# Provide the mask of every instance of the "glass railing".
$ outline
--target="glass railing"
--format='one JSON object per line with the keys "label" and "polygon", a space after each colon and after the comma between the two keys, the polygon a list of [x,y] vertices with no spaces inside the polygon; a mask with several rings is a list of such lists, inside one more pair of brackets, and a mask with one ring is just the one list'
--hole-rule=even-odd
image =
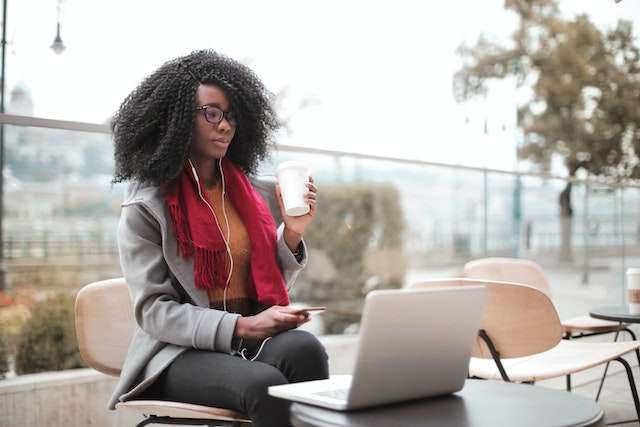
{"label": "glass railing", "polygon": [[[640,266],[640,188],[631,185],[617,186],[579,180],[572,184],[573,219],[564,223],[559,214],[558,196],[568,183],[564,178],[491,170],[294,147],[281,147],[261,166],[260,175],[273,175],[277,163],[295,158],[308,164],[321,190],[318,214],[306,237],[311,260],[292,291],[295,301],[331,307],[324,316],[323,333],[340,333],[356,330],[364,294],[373,289],[400,287],[419,280],[459,276],[466,261],[489,256],[526,258],[539,262],[550,280],[552,295],[561,317],[584,314],[592,307],[624,302],[624,270],[631,266]],[[92,281],[120,275],[115,235],[124,185],[110,185],[113,168],[113,149],[107,126],[0,116],[5,128],[3,247],[6,294],[25,287],[37,294],[59,288],[76,289]]]}
{"label": "glass railing", "polygon": [[23,126],[5,125],[4,135],[5,139],[3,245],[5,283],[8,289],[29,286],[52,288],[80,286],[91,281],[119,274],[115,233],[123,191],[123,185],[112,186],[113,152],[110,136],[104,133]]}
{"label": "glass railing", "polygon": [[[397,259],[402,259],[405,271],[402,283],[406,285],[420,280],[459,276],[465,263],[473,259],[488,257],[516,257],[534,260],[542,266],[550,282],[552,295],[561,317],[580,315],[599,305],[618,304],[624,301],[624,269],[639,264],[634,255],[640,248],[640,192],[633,186],[622,187],[578,180],[573,183],[571,195],[573,214],[571,221],[560,217],[559,196],[568,182],[564,178],[389,159],[378,159],[360,155],[331,152],[307,154],[303,149],[293,153],[283,149],[262,169],[270,174],[279,161],[295,158],[311,165],[318,182],[325,185],[349,187],[385,185],[397,192],[404,228],[397,230],[402,245],[382,251],[392,260],[383,266],[399,269]],[[366,291],[375,287],[365,284],[385,283],[366,270],[359,283],[352,286]],[[380,265],[378,261],[370,262],[366,259],[381,252],[375,249],[370,255],[365,249],[363,256],[365,265]],[[308,275],[302,273],[300,281],[310,280],[316,272],[311,267]],[[320,254],[321,259],[327,258],[330,254]],[[322,237],[331,240],[331,234]]]}

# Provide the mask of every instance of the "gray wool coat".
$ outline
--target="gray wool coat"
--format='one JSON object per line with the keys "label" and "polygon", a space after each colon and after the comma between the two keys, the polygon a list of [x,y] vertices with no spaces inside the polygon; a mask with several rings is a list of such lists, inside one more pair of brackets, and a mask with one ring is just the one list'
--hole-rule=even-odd
{"label": "gray wool coat", "polygon": [[[158,187],[131,182],[128,188],[119,223],[117,235],[121,266],[132,297],[136,326],[119,379],[108,405],[108,409],[115,409],[116,402],[130,400],[151,384],[166,367],[180,354],[190,348],[229,353],[236,321],[239,315],[209,308],[207,291],[195,288],[193,269],[193,258],[185,260],[178,255],[177,243],[166,205]],[[298,262],[284,241],[280,212],[275,196],[275,181],[252,179],[253,186],[265,199],[277,224],[277,260],[287,286],[291,286],[299,272],[306,264],[306,246],[302,245],[303,254],[302,261]]]}

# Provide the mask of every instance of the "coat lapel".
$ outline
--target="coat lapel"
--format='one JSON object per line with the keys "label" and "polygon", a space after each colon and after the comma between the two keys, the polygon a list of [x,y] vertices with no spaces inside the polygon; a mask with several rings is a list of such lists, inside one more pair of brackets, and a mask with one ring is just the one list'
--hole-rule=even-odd
{"label": "coat lapel", "polygon": [[[178,253],[177,241],[172,224],[168,223],[169,214],[163,198],[158,187],[144,185],[137,183],[132,183],[128,189],[123,206],[138,203],[146,207],[159,223],[161,229],[163,253],[168,266],[170,270],[191,299],[193,303],[201,307],[209,308],[209,299],[206,290],[195,287],[193,257],[184,260]],[[272,180],[261,180],[250,177],[250,181],[266,201],[277,223],[281,221],[279,209],[276,201],[274,187],[276,183]]]}
{"label": "coat lapel", "polygon": [[[195,286],[194,274],[193,273],[194,269],[193,265],[194,257],[190,257],[186,260],[179,256],[176,238],[174,234],[173,227],[161,221],[164,256],[168,266],[191,299],[196,305],[209,308],[209,299],[206,290],[197,288]],[[161,218],[167,218],[164,214]]]}
{"label": "coat lapel", "polygon": [[169,215],[163,198],[159,194],[159,188],[151,186],[142,186],[139,184],[134,184],[129,189],[130,195],[125,197],[128,199],[123,205],[124,206],[131,204],[140,204],[146,208],[156,219],[160,225],[163,251],[164,257],[170,270],[183,288],[194,304],[203,307],[209,308],[209,300],[206,290],[196,288],[193,271],[193,256],[185,260],[179,256],[176,237],[172,225],[168,224]]}

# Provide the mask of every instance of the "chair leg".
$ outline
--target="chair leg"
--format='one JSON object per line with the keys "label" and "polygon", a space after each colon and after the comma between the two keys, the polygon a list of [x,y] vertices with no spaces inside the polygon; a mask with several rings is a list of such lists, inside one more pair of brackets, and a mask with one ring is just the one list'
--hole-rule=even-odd
{"label": "chair leg", "polygon": [[[571,375],[569,374],[570,375],[566,375],[566,388],[567,392],[571,392],[572,389],[571,384]],[[567,332],[565,336],[565,339],[570,340],[572,339],[572,334],[571,332]]]}
{"label": "chair leg", "polygon": [[[609,368],[610,362],[607,362],[604,372],[599,385],[596,397],[596,403],[599,399],[599,397]],[[614,342],[617,342],[617,340],[619,336],[620,330],[617,330],[614,337]]]}
{"label": "chair leg", "polygon": [[136,427],[141,427],[145,426],[154,422],[154,421],[153,417],[146,417],[146,418],[136,425]]}
{"label": "chair leg", "polygon": [[624,328],[621,330],[623,330],[629,334],[632,338],[632,340],[636,341],[636,336],[634,332],[629,328]]}
{"label": "chair leg", "polygon": [[[637,339],[635,333],[629,328],[624,328],[623,330],[628,333],[631,337],[633,341],[636,341]],[[635,350],[638,361],[639,366],[640,368],[640,351],[637,349]]]}
{"label": "chair leg", "polygon": [[626,371],[635,405],[638,420],[640,420],[640,402],[635,384],[635,383],[631,368],[628,362],[624,358],[621,357],[614,359],[623,365]]}
{"label": "chair leg", "polygon": [[495,347],[492,341],[484,329],[480,329],[478,332],[478,336],[483,340],[489,349],[495,363],[503,380],[507,382],[511,382],[511,381],[507,374],[501,361],[500,354]]}

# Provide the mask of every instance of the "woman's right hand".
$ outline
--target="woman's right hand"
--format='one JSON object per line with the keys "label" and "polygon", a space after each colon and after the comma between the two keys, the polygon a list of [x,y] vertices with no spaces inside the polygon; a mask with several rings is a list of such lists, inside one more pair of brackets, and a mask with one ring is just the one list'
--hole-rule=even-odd
{"label": "woman's right hand", "polygon": [[234,335],[243,338],[256,339],[260,339],[272,336],[283,331],[295,328],[310,320],[310,317],[299,311],[301,310],[286,306],[273,306],[256,315],[238,318],[235,328]]}

